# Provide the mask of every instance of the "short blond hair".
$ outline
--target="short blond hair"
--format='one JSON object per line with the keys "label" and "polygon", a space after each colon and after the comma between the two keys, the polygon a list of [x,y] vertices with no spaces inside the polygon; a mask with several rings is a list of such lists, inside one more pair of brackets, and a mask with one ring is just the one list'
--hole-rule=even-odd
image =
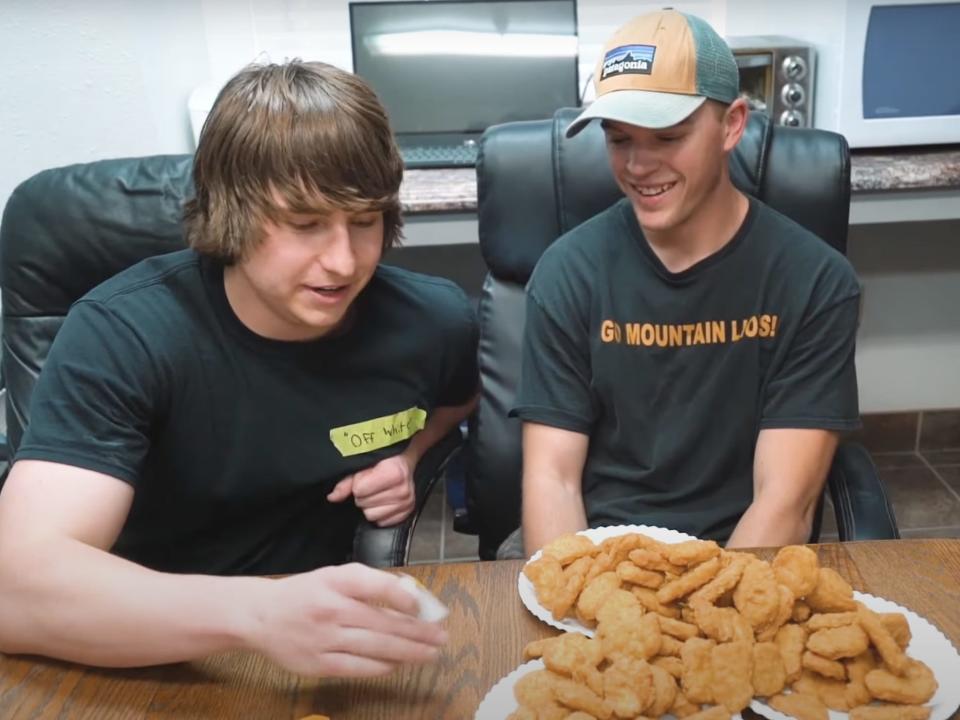
{"label": "short blond hair", "polygon": [[262,240],[265,220],[279,220],[281,208],[294,213],[326,212],[334,208],[349,212],[382,211],[384,216],[383,250],[396,245],[403,235],[399,191],[404,167],[385,112],[374,91],[359,77],[328,64],[295,60],[282,64],[250,65],[228,81],[220,92],[203,127],[193,161],[194,197],[184,205],[187,243],[201,253],[232,264]]}

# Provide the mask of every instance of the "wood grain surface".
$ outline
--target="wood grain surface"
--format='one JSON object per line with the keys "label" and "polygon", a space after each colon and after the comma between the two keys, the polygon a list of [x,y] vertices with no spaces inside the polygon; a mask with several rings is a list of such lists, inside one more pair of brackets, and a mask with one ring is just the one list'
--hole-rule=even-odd
{"label": "wood grain surface", "polygon": [[[0,719],[134,720],[168,718],[268,719],[297,720],[313,713],[328,715],[334,720],[471,719],[481,699],[498,680],[520,664],[522,648],[530,640],[557,633],[523,609],[516,589],[521,560],[451,565],[415,566],[403,570],[417,577],[447,604],[452,612],[446,623],[452,639],[440,661],[431,666],[404,668],[389,677],[367,680],[332,680],[297,678],[259,655],[240,653],[224,655],[193,663],[134,670],[102,670],[38,658],[0,656]],[[935,539],[815,545],[822,565],[834,568],[858,589],[899,603],[932,621],[960,648],[960,540]],[[775,551],[758,549],[758,555],[770,560]]]}

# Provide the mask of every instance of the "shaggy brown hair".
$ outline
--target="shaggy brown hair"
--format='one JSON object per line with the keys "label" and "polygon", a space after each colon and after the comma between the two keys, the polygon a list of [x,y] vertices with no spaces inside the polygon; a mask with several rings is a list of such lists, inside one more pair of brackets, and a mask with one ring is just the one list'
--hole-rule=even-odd
{"label": "shaggy brown hair", "polygon": [[402,219],[398,194],[404,167],[385,112],[373,90],[357,76],[324,63],[294,60],[287,63],[249,66],[228,81],[219,94],[201,132],[193,165],[195,197],[184,205],[187,243],[199,252],[232,264],[262,240],[265,220],[279,222],[286,213],[324,213],[336,208],[351,213],[382,211],[384,215],[384,251],[401,240]]}

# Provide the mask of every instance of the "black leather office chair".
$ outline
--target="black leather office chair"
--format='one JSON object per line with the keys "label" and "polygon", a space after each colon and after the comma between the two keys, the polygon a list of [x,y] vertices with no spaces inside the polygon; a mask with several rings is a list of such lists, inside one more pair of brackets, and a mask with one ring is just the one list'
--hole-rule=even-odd
{"label": "black leather office chair", "polygon": [[[105,279],[147,257],[184,248],[181,224],[182,203],[192,195],[191,155],[176,155],[110,160],[46,170],[23,182],[12,194],[6,206],[0,226],[0,283],[2,287],[3,353],[2,367],[7,389],[7,430],[11,455],[18,446],[29,419],[29,398],[54,338],[71,304]],[[384,529],[363,522],[355,537],[354,559],[376,566],[398,566],[406,562],[415,522],[449,457],[461,446],[462,437],[457,429],[427,453],[416,470],[417,505],[413,516],[400,525]]]}
{"label": "black leather office chair", "polygon": [[[523,289],[540,255],[556,238],[622,198],[609,169],[602,130],[596,122],[570,140],[562,133],[578,111],[563,108],[550,120],[510,123],[490,128],[482,137],[477,168],[480,248],[489,270],[480,302],[480,340],[481,400],[470,426],[465,453],[468,523],[463,524],[479,534],[481,558],[492,559],[499,544],[520,524],[520,421],[507,417],[518,381],[525,310]],[[764,115],[752,114],[745,134],[730,160],[731,177],[738,186],[811,230],[843,253],[846,249],[850,194],[849,150],[842,136],[824,131],[791,129],[773,126]],[[827,480],[841,540],[898,538],[895,519],[882,484],[867,452],[858,445],[842,444]],[[820,511],[818,507],[813,539],[819,537]]]}

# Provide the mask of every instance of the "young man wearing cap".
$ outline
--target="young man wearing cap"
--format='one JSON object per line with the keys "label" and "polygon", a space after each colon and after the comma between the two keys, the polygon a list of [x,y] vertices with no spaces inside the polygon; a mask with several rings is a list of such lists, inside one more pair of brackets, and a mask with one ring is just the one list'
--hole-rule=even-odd
{"label": "young man wearing cap", "polygon": [[195,198],[187,204],[185,226],[190,249],[149,259],[115,276],[74,304],[54,344],[32,397],[31,418],[0,500],[0,651],[54,656],[93,665],[132,666],[184,661],[231,649],[257,649],[293,671],[308,675],[370,675],[436,658],[446,633],[420,616],[417,598],[396,575],[354,564],[345,564],[360,519],[390,526],[408,516],[414,505],[412,473],[421,455],[467,415],[476,391],[476,324],[466,295],[451,283],[379,264],[401,231],[399,192],[403,167],[384,109],[362,79],[327,64],[295,62],[248,67],[226,83],[205,123],[194,159]]}
{"label": "young man wearing cap", "polygon": [[817,502],[841,432],[859,424],[854,353],[860,287],[847,260],[816,236],[732,186],[727,160],[743,133],[749,111],[738,97],[738,71],[729,48],[704,20],[678,12],[663,11],[639,17],[620,29],[607,44],[595,75],[597,100],[567,128],[569,137],[593,120],[603,123],[611,169],[626,198],[557,240],[542,257],[529,283],[522,374],[515,412],[523,421],[523,537],[528,555],[560,534],[593,526],[640,523],[663,526],[738,546],[770,546],[807,541]]}

